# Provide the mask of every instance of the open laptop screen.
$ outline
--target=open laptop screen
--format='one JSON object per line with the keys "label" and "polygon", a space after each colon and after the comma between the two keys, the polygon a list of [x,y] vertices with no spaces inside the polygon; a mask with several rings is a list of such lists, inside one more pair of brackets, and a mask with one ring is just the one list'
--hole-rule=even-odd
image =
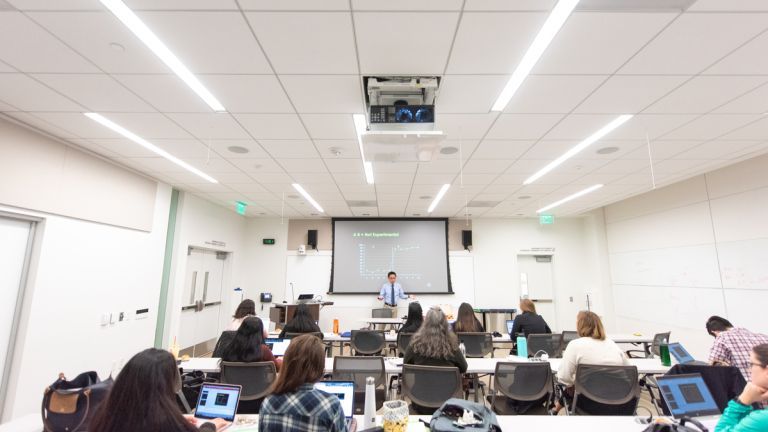
{"label": "open laptop screen", "polygon": [[514,319],[510,320],[506,320],[506,323],[507,333],[511,335],[513,327],[514,327]]}
{"label": "open laptop screen", "polygon": [[227,421],[234,421],[235,416],[240,398],[241,386],[236,385],[204,383],[201,389],[199,397],[195,411],[195,418],[208,419],[221,418]]}
{"label": "open laptop screen", "polygon": [[678,363],[683,364],[689,363],[695,361],[691,354],[679,343],[669,343],[669,349],[670,353],[674,356]]}
{"label": "open laptop screen", "polygon": [[657,380],[660,391],[666,404],[674,418],[681,418],[682,416],[693,417],[697,417],[721,414],[711,393],[704,382],[700,374],[683,374],[681,375],[673,375],[658,377]]}
{"label": "open laptop screen", "polygon": [[265,343],[272,352],[275,357],[281,357],[285,355],[285,352],[290,344],[290,339],[269,338],[265,340]]}
{"label": "open laptop screen", "polygon": [[329,394],[333,394],[337,396],[340,402],[346,418],[352,417],[354,413],[353,407],[354,397],[354,382],[350,381],[320,381],[315,384],[315,388]]}

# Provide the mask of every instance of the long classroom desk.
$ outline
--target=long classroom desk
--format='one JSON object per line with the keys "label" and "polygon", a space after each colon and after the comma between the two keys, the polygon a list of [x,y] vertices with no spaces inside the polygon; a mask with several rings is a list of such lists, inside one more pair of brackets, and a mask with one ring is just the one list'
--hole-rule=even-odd
{"label": "long classroom desk", "polygon": [[[468,368],[466,373],[473,374],[491,374],[495,372],[496,363],[509,361],[520,362],[533,362],[533,359],[524,359],[520,357],[512,356],[505,358],[467,358]],[[218,373],[220,370],[219,364],[220,358],[192,358],[189,360],[181,363],[180,367],[186,372],[197,370],[208,373]],[[637,367],[639,374],[665,374],[671,367],[661,365],[660,359],[630,359],[629,363]],[[385,368],[385,373],[394,375],[402,373],[402,359],[398,358],[385,358],[384,364]],[[563,359],[549,359],[548,361],[554,373],[558,373],[557,372]],[[325,358],[325,373],[333,373],[334,358]]]}

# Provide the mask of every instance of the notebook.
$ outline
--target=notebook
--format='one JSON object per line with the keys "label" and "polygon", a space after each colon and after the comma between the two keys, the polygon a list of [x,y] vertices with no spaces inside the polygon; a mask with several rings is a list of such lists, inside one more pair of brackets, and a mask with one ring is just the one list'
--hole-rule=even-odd
{"label": "notebook", "polygon": [[290,344],[291,339],[267,338],[265,341],[265,345],[270,349],[275,357],[280,357],[284,356],[287,349]]}
{"label": "notebook", "polygon": [[229,422],[233,422],[237,411],[242,386],[238,385],[211,383],[204,383],[201,388],[195,411],[195,418],[203,421],[217,418],[221,418]]}
{"label": "notebook", "polygon": [[340,402],[346,419],[347,428],[350,432],[354,432],[357,426],[356,421],[353,417],[354,411],[354,397],[355,387],[353,381],[319,381],[313,386],[317,389],[329,394],[336,395]]}
{"label": "notebook", "polygon": [[657,379],[658,386],[665,402],[670,412],[675,419],[679,419],[684,416],[689,417],[698,418],[702,417],[719,416],[721,413],[712,395],[700,374],[683,374],[681,375],[671,375],[659,377]]}

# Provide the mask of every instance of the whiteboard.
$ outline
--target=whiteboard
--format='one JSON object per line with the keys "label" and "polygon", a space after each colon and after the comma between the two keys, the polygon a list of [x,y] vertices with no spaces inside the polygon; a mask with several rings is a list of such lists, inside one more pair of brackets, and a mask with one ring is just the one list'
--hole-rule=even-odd
{"label": "whiteboard", "polygon": [[768,288],[768,253],[768,239],[755,239],[739,241],[718,243],[717,249],[724,288],[764,289]]}
{"label": "whiteboard", "polygon": [[714,244],[648,250],[632,252],[614,253],[610,255],[610,261],[611,273],[614,284],[656,286],[703,287],[717,288],[721,286]]}

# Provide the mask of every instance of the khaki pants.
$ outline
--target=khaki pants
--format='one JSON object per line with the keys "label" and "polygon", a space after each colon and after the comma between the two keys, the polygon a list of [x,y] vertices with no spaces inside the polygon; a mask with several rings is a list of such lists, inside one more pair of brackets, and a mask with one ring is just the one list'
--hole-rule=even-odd
{"label": "khaki pants", "polygon": [[398,307],[396,306],[391,306],[385,303],[383,308],[390,309],[392,318],[397,318],[398,312]]}

